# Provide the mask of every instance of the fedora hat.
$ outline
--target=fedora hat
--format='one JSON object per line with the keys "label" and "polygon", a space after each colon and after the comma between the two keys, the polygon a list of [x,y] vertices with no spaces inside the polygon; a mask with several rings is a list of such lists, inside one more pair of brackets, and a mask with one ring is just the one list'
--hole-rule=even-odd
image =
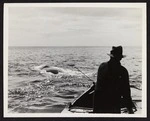
{"label": "fedora hat", "polygon": [[110,54],[107,54],[111,57],[119,57],[123,58],[127,56],[123,55],[122,56],[123,50],[122,46],[116,46],[118,47],[113,46],[111,52],[110,50]]}

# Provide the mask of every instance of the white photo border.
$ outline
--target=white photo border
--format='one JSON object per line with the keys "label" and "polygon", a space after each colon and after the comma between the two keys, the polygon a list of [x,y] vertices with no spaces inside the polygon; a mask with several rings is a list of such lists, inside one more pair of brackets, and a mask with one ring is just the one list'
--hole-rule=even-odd
{"label": "white photo border", "polygon": [[[40,117],[38,118],[45,117],[58,117],[56,118],[63,117],[122,117],[137,117],[142,118],[147,117],[147,41],[146,34],[147,36],[146,29],[146,7],[146,3],[4,3],[4,27],[3,29],[4,33],[4,44],[3,53],[4,57],[3,62],[4,62],[3,67],[3,71],[4,73],[3,78],[4,76],[3,85],[3,112],[4,117]],[[140,114],[84,114],[76,113],[78,114],[72,113],[74,114],[56,113],[8,113],[8,43],[9,45],[8,40],[9,40],[8,31],[9,23],[8,25],[9,15],[8,11],[9,7],[99,7],[122,8],[141,8],[143,13],[141,14],[143,15],[142,20],[142,44],[142,113]]]}

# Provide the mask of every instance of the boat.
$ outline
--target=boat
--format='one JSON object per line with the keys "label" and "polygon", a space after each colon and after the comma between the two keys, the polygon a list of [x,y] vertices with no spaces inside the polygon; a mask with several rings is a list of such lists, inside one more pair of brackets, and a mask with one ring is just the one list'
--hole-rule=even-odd
{"label": "boat", "polygon": [[[95,88],[94,83],[91,87],[80,96],[71,103],[70,103],[63,109],[61,113],[93,113],[93,100],[94,88],[94,86]],[[137,103],[141,103],[141,100],[137,99],[132,99],[133,109],[134,113],[135,113],[139,112],[138,113],[141,111],[137,111],[136,107],[137,105]],[[121,105],[121,113],[127,113],[127,110],[124,104],[123,105],[123,101],[120,102],[122,102]]]}

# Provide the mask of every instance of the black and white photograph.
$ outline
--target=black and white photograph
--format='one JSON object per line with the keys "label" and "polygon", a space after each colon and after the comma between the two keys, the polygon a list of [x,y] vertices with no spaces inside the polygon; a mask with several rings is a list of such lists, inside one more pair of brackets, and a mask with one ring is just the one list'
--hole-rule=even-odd
{"label": "black and white photograph", "polygon": [[4,102],[4,117],[147,117],[147,92],[146,49],[146,3],[4,3],[4,78],[3,82]]}

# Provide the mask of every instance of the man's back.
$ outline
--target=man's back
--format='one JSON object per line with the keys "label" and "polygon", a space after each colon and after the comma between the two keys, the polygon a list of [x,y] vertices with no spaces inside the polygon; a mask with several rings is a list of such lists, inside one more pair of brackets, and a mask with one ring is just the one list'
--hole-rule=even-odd
{"label": "man's back", "polygon": [[103,113],[120,113],[121,97],[123,97],[125,103],[127,108],[130,109],[132,109],[132,102],[130,94],[129,78],[128,71],[122,66],[121,65],[120,61],[123,57],[122,52],[122,47],[118,46],[120,47],[113,47],[113,49],[111,52],[111,59],[107,62],[101,64],[98,70],[97,81],[96,85],[95,86],[94,105],[94,112]]}
{"label": "man's back", "polygon": [[98,96],[99,99],[97,99],[99,104],[97,105],[101,106],[98,108],[113,108],[115,107],[120,108],[120,100],[121,96],[120,91],[121,84],[120,79],[120,72],[121,66],[119,67],[114,68],[114,70],[111,66],[110,68],[110,63],[109,62],[105,63],[102,63],[100,67],[99,66],[98,75],[97,82],[96,84],[95,91],[98,92],[99,95]]}

